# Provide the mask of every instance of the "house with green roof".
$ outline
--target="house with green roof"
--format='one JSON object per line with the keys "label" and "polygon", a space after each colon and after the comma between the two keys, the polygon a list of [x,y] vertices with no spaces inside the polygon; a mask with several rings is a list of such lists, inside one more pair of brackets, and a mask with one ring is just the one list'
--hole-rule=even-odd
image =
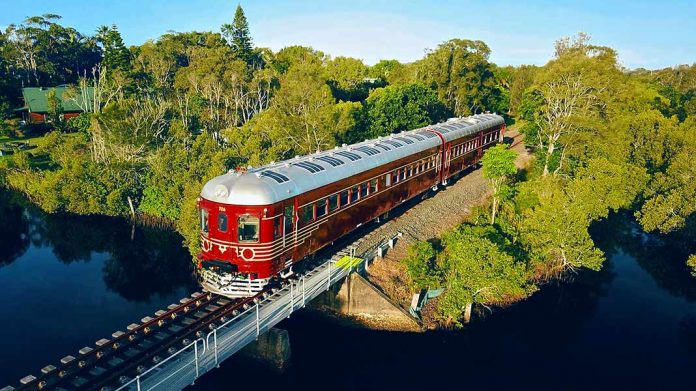
{"label": "house with green roof", "polygon": [[70,87],[66,85],[61,85],[56,87],[32,87],[22,88],[22,94],[24,102],[24,106],[13,111],[21,114],[23,119],[28,123],[43,123],[49,121],[49,92],[54,91],[60,105],[60,112],[62,117],[66,120],[76,116],[85,111],[85,108],[90,109],[93,101],[93,87],[87,87],[81,90],[77,90],[76,94],[65,93]]}

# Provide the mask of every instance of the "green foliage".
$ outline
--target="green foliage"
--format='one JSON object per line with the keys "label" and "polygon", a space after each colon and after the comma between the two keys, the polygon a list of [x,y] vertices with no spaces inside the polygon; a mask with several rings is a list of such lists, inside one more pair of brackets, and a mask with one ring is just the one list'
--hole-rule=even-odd
{"label": "green foliage", "polygon": [[327,63],[326,67],[328,79],[328,83],[332,89],[333,94],[338,100],[345,101],[352,101],[354,102],[361,101],[367,98],[371,84],[365,81],[367,75],[368,69],[361,60],[348,57],[337,57]]}
{"label": "green foliage", "polygon": [[86,112],[74,117],[68,119],[67,124],[69,128],[73,130],[84,134],[88,134],[89,132],[91,121],[91,113]]}
{"label": "green foliage", "polygon": [[500,104],[496,103],[496,107],[489,107],[488,103],[493,101],[492,96],[496,94],[496,83],[491,64],[487,61],[491,51],[486,44],[481,41],[476,41],[457,39],[453,39],[443,43],[416,64],[417,70],[417,79],[437,92],[438,98],[455,114],[459,116],[468,115],[491,109],[501,109]]}
{"label": "green foliage", "polygon": [[221,29],[223,35],[227,40],[233,51],[235,57],[247,63],[251,64],[254,59],[253,44],[249,30],[249,25],[241,5],[238,5],[236,9],[232,24],[224,24]]}
{"label": "green foliage", "polygon": [[483,168],[483,176],[488,179],[493,192],[492,199],[491,224],[495,224],[495,219],[500,203],[510,191],[506,184],[510,177],[517,172],[515,162],[517,155],[515,151],[508,149],[505,144],[499,144],[486,150],[481,160]]}
{"label": "green foliage", "polygon": [[101,64],[109,71],[117,71],[128,72],[131,68],[131,55],[124,43],[120,33],[115,25],[110,26],[112,27],[100,26],[96,35],[97,41],[101,44],[103,51],[103,57]]}
{"label": "green foliage", "polygon": [[[445,289],[438,303],[438,310],[443,317],[459,325],[462,314],[470,303],[493,304],[500,304],[518,299],[527,295],[534,290],[533,285],[529,284],[526,277],[526,265],[522,262],[517,261],[499,244],[489,239],[490,236],[500,237],[492,228],[481,228],[464,225],[442,237],[444,251],[440,254],[439,259],[444,275],[444,281],[442,285]],[[482,230],[489,236],[481,235]]]}
{"label": "green foliage", "polygon": [[695,277],[696,277],[696,254],[693,254],[689,256],[686,262],[687,266],[691,269],[691,275]]}
{"label": "green foliage", "polygon": [[421,84],[416,83],[404,85],[390,86],[378,89],[372,92],[365,103],[368,125],[366,133],[354,138],[355,140],[373,138],[416,128],[439,122],[447,118],[449,112],[439,100],[434,92]]}
{"label": "green foliage", "polygon": [[400,262],[405,265],[411,281],[412,288],[417,289],[430,289],[439,287],[440,281],[440,272],[435,262],[437,253],[432,244],[426,241],[419,241],[409,248],[407,257]]}

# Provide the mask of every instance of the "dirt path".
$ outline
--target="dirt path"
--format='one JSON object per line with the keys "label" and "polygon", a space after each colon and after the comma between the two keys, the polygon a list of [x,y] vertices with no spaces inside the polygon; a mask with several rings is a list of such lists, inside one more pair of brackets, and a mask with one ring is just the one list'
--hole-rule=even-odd
{"label": "dirt path", "polygon": [[[398,260],[406,256],[408,250],[415,242],[439,237],[443,233],[462,223],[470,214],[472,208],[483,203],[491,195],[487,182],[482,176],[482,170],[478,169],[467,174],[455,183],[409,209],[400,216],[389,221],[374,230],[360,245],[358,250],[364,250],[384,239],[402,232],[403,236],[385,258],[375,260],[370,266],[368,278],[386,294],[405,308],[409,307],[413,292],[408,286],[405,270]],[[531,158],[524,146],[521,135],[515,130],[508,130],[504,136],[515,138],[511,148],[519,153],[516,164],[520,168],[524,167]]]}

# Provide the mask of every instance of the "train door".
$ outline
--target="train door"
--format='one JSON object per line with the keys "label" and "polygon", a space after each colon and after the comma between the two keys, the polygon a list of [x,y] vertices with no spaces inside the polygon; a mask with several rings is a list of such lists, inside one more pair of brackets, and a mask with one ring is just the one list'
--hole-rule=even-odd
{"label": "train door", "polygon": [[476,161],[479,162],[483,154],[483,131],[480,131],[477,138],[477,155],[476,153],[477,158]]}
{"label": "train door", "polygon": [[443,146],[443,154],[442,163],[443,161],[442,168],[443,166],[441,182],[444,186],[450,174],[451,158],[451,142],[449,143],[445,142]]}

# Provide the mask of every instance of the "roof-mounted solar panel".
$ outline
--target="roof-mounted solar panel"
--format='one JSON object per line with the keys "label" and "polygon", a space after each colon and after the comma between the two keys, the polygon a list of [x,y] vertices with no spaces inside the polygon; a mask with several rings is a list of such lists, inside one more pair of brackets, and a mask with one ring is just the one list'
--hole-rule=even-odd
{"label": "roof-mounted solar panel", "polygon": [[415,142],[411,140],[403,137],[396,137],[393,139],[398,140],[406,144],[412,144]]}
{"label": "roof-mounted solar panel", "polygon": [[416,133],[423,136],[427,138],[433,138],[438,136],[434,133],[426,130],[422,130]]}
{"label": "roof-mounted solar panel", "polygon": [[274,180],[278,183],[284,183],[289,181],[289,178],[282,174],[270,170],[262,171],[259,175],[270,178]]}
{"label": "roof-mounted solar panel", "polygon": [[311,173],[316,173],[324,170],[324,167],[321,166],[317,164],[305,161],[294,163],[292,164],[295,166],[300,167],[310,172]]}
{"label": "roof-mounted solar panel", "polygon": [[324,161],[334,167],[336,167],[344,164],[345,163],[341,160],[334,157],[328,156],[322,156],[315,158],[318,160]]}
{"label": "roof-mounted solar panel", "polygon": [[378,154],[381,153],[379,150],[366,146],[362,146],[354,148],[354,150],[362,152],[368,155],[369,156],[373,156]]}
{"label": "roof-mounted solar panel", "polygon": [[352,161],[356,161],[361,159],[362,157],[354,153],[346,151],[340,151],[335,153],[338,155],[340,155],[347,158]]}
{"label": "roof-mounted solar panel", "polygon": [[384,140],[383,142],[387,144],[391,145],[397,148],[404,146],[400,143],[392,140]]}

